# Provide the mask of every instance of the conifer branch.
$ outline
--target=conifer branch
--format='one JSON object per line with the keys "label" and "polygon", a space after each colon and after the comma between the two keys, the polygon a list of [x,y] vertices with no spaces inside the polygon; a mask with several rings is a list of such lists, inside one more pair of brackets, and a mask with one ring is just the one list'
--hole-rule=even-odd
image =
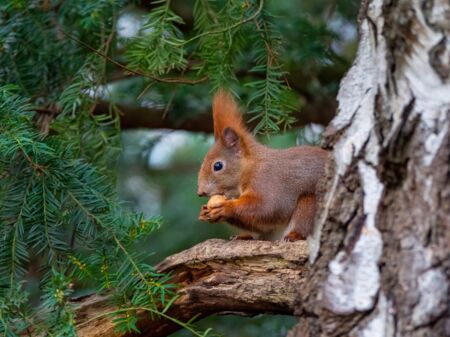
{"label": "conifer branch", "polygon": [[207,76],[195,80],[191,80],[186,78],[163,78],[159,77],[136,70],[130,68],[114,60],[107,55],[100,51],[94,48],[82,41],[77,38],[66,32],[62,31],[68,38],[73,40],[96,54],[97,55],[105,59],[109,62],[124,70],[129,73],[151,79],[151,80],[162,83],[183,84],[193,85],[197,84],[202,83],[208,80]]}
{"label": "conifer branch", "polygon": [[264,6],[264,0],[260,0],[259,6],[255,12],[249,17],[240,21],[236,22],[236,23],[222,29],[220,29],[212,31],[207,31],[197,35],[181,43],[175,43],[172,45],[177,46],[183,46],[203,37],[211,35],[215,35],[223,33],[228,32],[253,20],[258,17],[258,16],[261,12]]}

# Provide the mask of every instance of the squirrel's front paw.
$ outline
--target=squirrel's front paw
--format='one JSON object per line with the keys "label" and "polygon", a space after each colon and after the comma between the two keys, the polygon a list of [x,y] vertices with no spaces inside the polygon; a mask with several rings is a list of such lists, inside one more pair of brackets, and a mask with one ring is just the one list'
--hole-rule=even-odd
{"label": "squirrel's front paw", "polygon": [[224,200],[224,201],[216,203],[212,206],[208,207],[207,215],[208,219],[208,221],[213,223],[218,222],[224,222],[229,218],[231,214],[230,209],[230,202]]}
{"label": "squirrel's front paw", "polygon": [[197,218],[201,221],[205,221],[211,223],[222,222],[226,221],[225,211],[223,207],[208,208],[206,205],[203,205],[200,211],[199,218]]}
{"label": "squirrel's front paw", "polygon": [[209,221],[210,217],[209,216],[209,210],[206,204],[201,207],[200,213],[198,219],[201,221]]}

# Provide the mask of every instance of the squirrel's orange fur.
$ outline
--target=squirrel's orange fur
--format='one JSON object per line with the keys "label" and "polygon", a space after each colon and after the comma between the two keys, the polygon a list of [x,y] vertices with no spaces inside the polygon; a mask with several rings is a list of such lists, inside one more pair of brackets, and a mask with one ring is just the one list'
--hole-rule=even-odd
{"label": "squirrel's orange fur", "polygon": [[[213,102],[213,112],[215,143],[206,156],[199,173],[198,186],[198,194],[202,196],[222,195],[227,198],[212,208],[202,207],[199,219],[212,222],[224,221],[253,233],[268,237],[280,229],[284,231],[283,237],[287,240],[304,238],[311,233],[316,209],[316,185],[323,173],[328,152],[317,147],[302,146],[279,150],[269,148],[257,142],[251,133],[246,129],[237,105],[229,93],[220,90],[215,96]],[[214,169],[220,161],[220,170]]]}

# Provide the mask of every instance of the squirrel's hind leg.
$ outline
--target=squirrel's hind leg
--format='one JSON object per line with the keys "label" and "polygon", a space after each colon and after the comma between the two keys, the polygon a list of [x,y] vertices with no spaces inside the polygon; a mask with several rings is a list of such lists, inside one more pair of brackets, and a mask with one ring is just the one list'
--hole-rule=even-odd
{"label": "squirrel's hind leg", "polygon": [[299,197],[296,208],[293,213],[286,229],[283,234],[283,241],[290,241],[305,240],[307,236],[311,234],[313,229],[316,209],[316,198],[314,194],[310,194],[308,195],[304,195]]}

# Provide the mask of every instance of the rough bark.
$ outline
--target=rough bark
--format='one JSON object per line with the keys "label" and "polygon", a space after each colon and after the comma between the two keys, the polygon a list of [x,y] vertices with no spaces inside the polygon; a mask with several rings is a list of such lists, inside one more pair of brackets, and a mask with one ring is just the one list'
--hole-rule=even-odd
{"label": "rough bark", "polygon": [[333,149],[335,165],[328,170],[325,197],[318,218],[317,230],[310,242],[312,265],[299,289],[296,313],[301,322],[289,333],[291,337],[348,336],[380,337],[407,336],[450,336],[450,289],[449,285],[450,265],[450,28],[450,2],[443,0],[392,0],[363,1],[360,17],[360,41],[356,60],[342,82],[338,96],[338,113],[326,132],[325,146]]}
{"label": "rough bark", "polygon": [[[293,314],[296,288],[302,283],[307,265],[308,254],[307,245],[304,241],[289,243],[280,242],[208,240],[190,249],[167,258],[157,266],[158,271],[173,274],[172,281],[181,285],[177,292],[179,297],[172,305],[167,314],[182,321],[187,321],[196,315],[200,318],[215,314],[233,314],[249,316],[261,313]],[[115,333],[111,317],[101,315],[114,311],[107,297],[95,295],[75,301],[79,337],[111,337],[120,335]],[[142,314],[138,326],[142,332],[140,336],[158,337],[168,335],[181,327],[165,319],[149,319],[148,315]]]}

